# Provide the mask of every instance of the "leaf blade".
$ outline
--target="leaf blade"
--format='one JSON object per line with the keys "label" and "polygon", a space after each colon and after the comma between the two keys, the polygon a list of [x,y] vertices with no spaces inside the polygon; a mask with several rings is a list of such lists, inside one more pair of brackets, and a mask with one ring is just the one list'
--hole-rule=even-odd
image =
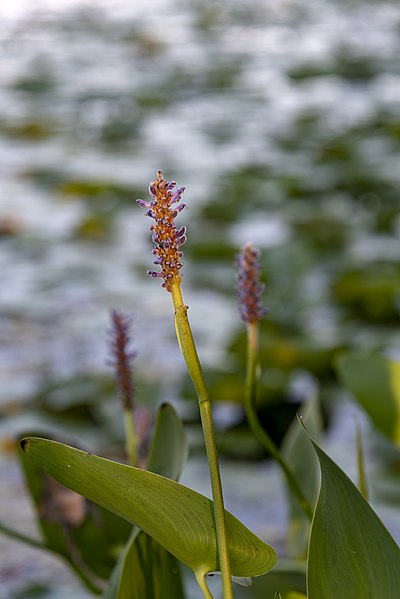
{"label": "leaf blade", "polygon": [[[219,569],[215,537],[212,502],[206,497],[171,480],[156,474],[107,460],[56,442],[35,438],[29,438],[22,441],[23,450],[53,477],[63,484],[138,526],[155,539],[166,549],[195,572],[205,573]],[[252,533],[230,513],[226,511],[226,517],[232,573],[236,576],[257,576],[265,573],[273,567],[277,560],[275,551]]]}
{"label": "leaf blade", "polygon": [[359,599],[364,596],[373,599],[397,599],[400,586],[400,549],[370,506],[355,486],[339,467],[325,453],[310,437],[321,466],[321,488],[313,521],[310,540],[307,576],[308,599]]}

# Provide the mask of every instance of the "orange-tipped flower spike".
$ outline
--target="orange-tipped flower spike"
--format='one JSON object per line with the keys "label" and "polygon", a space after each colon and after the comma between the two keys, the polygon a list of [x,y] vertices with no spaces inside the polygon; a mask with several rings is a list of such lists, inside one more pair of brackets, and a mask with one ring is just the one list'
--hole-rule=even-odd
{"label": "orange-tipped flower spike", "polygon": [[181,187],[174,190],[176,183],[165,179],[161,170],[159,170],[155,179],[150,185],[149,190],[152,197],[152,201],[136,200],[141,207],[148,208],[147,215],[155,220],[155,224],[149,227],[153,234],[152,239],[155,245],[153,252],[158,258],[153,262],[161,267],[160,271],[149,270],[148,274],[153,277],[163,279],[163,285],[170,293],[174,283],[180,283],[181,279],[180,270],[182,266],[181,259],[183,254],[180,248],[186,242],[186,227],[176,228],[174,220],[178,214],[187,206],[183,203],[178,204],[185,189]]}

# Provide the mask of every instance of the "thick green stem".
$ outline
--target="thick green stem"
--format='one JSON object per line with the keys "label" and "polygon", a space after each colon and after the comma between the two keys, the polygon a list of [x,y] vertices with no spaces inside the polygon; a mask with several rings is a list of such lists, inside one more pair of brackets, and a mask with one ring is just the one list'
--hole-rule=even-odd
{"label": "thick green stem", "polygon": [[284,459],[276,445],[260,423],[256,411],[256,403],[258,376],[259,367],[258,362],[259,332],[259,321],[254,321],[247,324],[247,365],[244,407],[248,423],[254,435],[280,466],[286,478],[289,488],[296,497],[302,509],[311,521],[313,515],[313,511],[290,467]]}
{"label": "thick green stem", "polygon": [[187,314],[187,306],[184,304],[180,284],[176,283],[172,287],[171,291],[175,312],[175,327],[179,345],[197,394],[209,468],[215,519],[217,545],[221,572],[223,595],[223,599],[233,599],[233,593],[227,535],[225,521],[224,505],[221,480],[218,459],[212,416],[211,404],[194,341]]}
{"label": "thick green stem", "polygon": [[206,583],[205,576],[205,574],[201,572],[202,573],[196,573],[196,579],[199,586],[203,594],[204,598],[205,599],[213,599],[213,597]]}

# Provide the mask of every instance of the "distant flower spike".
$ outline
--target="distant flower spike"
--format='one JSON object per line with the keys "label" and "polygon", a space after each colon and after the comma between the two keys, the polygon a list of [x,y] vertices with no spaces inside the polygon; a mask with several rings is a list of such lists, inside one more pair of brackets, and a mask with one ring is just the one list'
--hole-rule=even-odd
{"label": "distant flower spike", "polygon": [[133,408],[134,386],[132,376],[131,362],[136,353],[129,351],[130,335],[130,330],[132,317],[116,310],[111,311],[112,326],[110,332],[110,365],[114,368],[117,387],[125,410]]}
{"label": "distant flower spike", "polygon": [[237,257],[238,275],[238,283],[239,311],[242,319],[245,323],[258,322],[267,313],[267,309],[262,306],[261,297],[265,287],[260,281],[260,275],[261,271],[259,261],[260,252],[250,243],[247,243],[241,250]]}
{"label": "distant flower spike", "polygon": [[183,255],[179,248],[186,242],[186,227],[181,227],[178,231],[173,221],[177,216],[187,205],[183,203],[175,207],[171,206],[180,201],[185,188],[181,187],[173,191],[176,185],[174,181],[169,182],[165,179],[161,169],[148,189],[153,197],[151,201],[137,200],[138,205],[148,209],[146,215],[154,219],[156,223],[150,227],[152,234],[152,239],[155,245],[153,252],[158,258],[153,262],[161,267],[160,271],[149,270],[148,274],[153,277],[163,279],[163,285],[170,293],[173,283],[179,283],[181,279],[180,270],[182,266],[181,259]]}

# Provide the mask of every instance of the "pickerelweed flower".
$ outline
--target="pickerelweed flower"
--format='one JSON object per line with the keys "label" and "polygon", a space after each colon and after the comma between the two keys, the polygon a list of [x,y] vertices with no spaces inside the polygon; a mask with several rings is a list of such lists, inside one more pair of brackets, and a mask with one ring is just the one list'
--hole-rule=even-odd
{"label": "pickerelweed flower", "polygon": [[251,243],[247,243],[240,251],[237,256],[238,278],[238,286],[239,310],[242,320],[246,323],[250,323],[260,321],[267,312],[267,310],[262,304],[261,297],[265,287],[260,281],[261,268],[259,262],[260,252]]}
{"label": "pickerelweed flower", "polygon": [[150,228],[153,234],[152,239],[155,245],[153,252],[157,257],[153,264],[160,265],[160,271],[149,270],[148,274],[153,277],[163,279],[163,285],[170,293],[174,283],[180,283],[181,279],[180,270],[182,266],[181,259],[183,254],[180,248],[186,242],[186,227],[176,228],[174,220],[178,214],[187,206],[183,203],[178,204],[185,189],[184,187],[175,189],[176,183],[165,179],[163,173],[159,170],[155,179],[150,185],[149,190],[152,198],[150,202],[139,199],[137,203],[142,207],[148,208],[147,215],[156,222]]}
{"label": "pickerelweed flower", "polygon": [[132,376],[132,361],[136,353],[129,350],[130,336],[130,330],[132,317],[116,310],[112,310],[111,315],[112,325],[110,331],[110,357],[109,364],[114,368],[117,388],[125,410],[131,409],[133,406],[134,386]]}

